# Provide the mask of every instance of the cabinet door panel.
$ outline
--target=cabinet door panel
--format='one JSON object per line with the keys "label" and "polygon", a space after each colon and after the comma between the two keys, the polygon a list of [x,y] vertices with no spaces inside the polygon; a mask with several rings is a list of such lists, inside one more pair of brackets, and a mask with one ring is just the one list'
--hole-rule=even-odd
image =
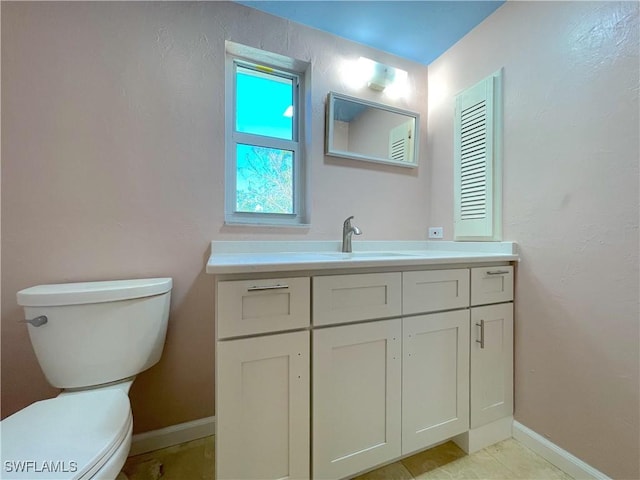
{"label": "cabinet door panel", "polygon": [[217,343],[218,349],[216,465],[218,479],[270,479],[309,478],[309,410],[310,395],[309,372],[309,331]]}
{"label": "cabinet door panel", "polygon": [[319,479],[342,478],[400,456],[401,360],[401,319],[330,328],[313,331],[313,477]]}
{"label": "cabinet door panel", "polygon": [[324,325],[353,322],[364,320],[388,317],[399,316],[401,312],[401,273],[377,273],[373,274],[336,275],[313,278],[313,325]]}
{"label": "cabinet door panel", "polygon": [[[513,303],[500,304],[478,307],[471,309],[471,324],[473,333],[471,337],[471,428],[476,428],[513,413]],[[484,349],[480,342],[482,338],[481,326],[484,322]]]}
{"label": "cabinet door panel", "polygon": [[458,308],[463,308],[469,306],[469,269],[451,269],[449,270],[435,270],[408,272],[402,273],[403,293],[403,314],[425,313]]}
{"label": "cabinet door panel", "polygon": [[408,318],[403,319],[403,361],[402,454],[407,454],[466,431],[469,423],[469,310],[456,311]]}
{"label": "cabinet door panel", "polygon": [[514,274],[514,267],[510,266],[490,267],[479,267],[471,269],[471,305],[480,305],[505,302],[513,301]]}
{"label": "cabinet door panel", "polygon": [[310,280],[307,276],[298,278],[283,278],[229,281],[218,281],[216,298],[217,336],[220,338],[267,333],[305,328],[310,325]]}

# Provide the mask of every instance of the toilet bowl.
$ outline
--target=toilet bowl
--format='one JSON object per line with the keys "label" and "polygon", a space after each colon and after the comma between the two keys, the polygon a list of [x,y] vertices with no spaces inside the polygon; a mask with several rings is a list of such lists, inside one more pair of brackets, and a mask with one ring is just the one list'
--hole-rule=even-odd
{"label": "toilet bowl", "polygon": [[36,402],[0,422],[0,479],[115,479],[126,461],[131,443],[133,421],[128,393],[136,374],[155,364],[161,356],[166,331],[172,282],[170,278],[37,286],[18,292],[18,303],[24,307],[26,319],[46,317],[46,322],[39,321],[28,324],[29,334],[37,357],[48,382],[64,390],[55,398]]}
{"label": "toilet bowl", "polygon": [[68,479],[115,478],[123,465],[129,450],[133,422],[127,395],[120,391],[112,390],[97,390],[77,395],[59,396],[54,399],[37,402],[2,421],[0,434],[2,439],[3,478],[38,479]]}

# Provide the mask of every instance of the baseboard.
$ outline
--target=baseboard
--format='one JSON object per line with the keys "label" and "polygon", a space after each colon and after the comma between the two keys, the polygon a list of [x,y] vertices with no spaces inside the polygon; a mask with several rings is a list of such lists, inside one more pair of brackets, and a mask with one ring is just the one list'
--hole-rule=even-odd
{"label": "baseboard", "polygon": [[558,446],[534,431],[514,420],[512,434],[515,439],[545,459],[571,476],[576,479],[586,479],[611,480],[609,477]]}
{"label": "baseboard", "polygon": [[[612,480],[611,478],[517,421],[513,421],[512,426],[512,437],[542,457],[574,478],[579,479]],[[215,434],[215,416],[205,418],[179,424],[152,431],[134,435],[129,455],[132,456],[176,445]],[[505,435],[504,424],[512,422],[512,417],[509,417],[458,436],[453,439],[463,450],[472,452],[484,448],[483,444],[489,445],[510,437]]]}
{"label": "baseboard", "polygon": [[137,455],[160,449],[169,447],[215,434],[215,417],[212,416],[163,428],[156,430],[133,435],[129,456]]}

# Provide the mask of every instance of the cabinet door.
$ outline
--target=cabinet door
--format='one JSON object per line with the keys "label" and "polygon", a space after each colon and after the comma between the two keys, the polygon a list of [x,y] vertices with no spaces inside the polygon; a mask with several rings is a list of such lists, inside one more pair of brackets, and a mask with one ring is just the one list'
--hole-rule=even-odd
{"label": "cabinet door", "polygon": [[513,303],[500,304],[471,308],[471,360],[470,364],[471,428],[475,428],[513,414]]}
{"label": "cabinet door", "polygon": [[217,393],[216,414],[217,418],[216,457],[217,479],[300,479],[309,477],[309,422],[310,382],[309,331],[299,332],[217,343]]}
{"label": "cabinet door", "polygon": [[330,479],[346,477],[397,457],[401,455],[401,319],[383,321],[315,330],[313,336],[313,477],[317,479]]}
{"label": "cabinet door", "polygon": [[422,449],[468,430],[469,420],[469,310],[460,310],[444,313],[425,315],[403,319],[403,374],[402,423],[402,455]]}

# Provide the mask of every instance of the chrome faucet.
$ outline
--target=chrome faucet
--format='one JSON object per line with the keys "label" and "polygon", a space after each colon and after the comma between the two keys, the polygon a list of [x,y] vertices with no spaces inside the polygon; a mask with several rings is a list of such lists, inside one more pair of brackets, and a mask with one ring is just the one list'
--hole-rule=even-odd
{"label": "chrome faucet", "polygon": [[361,235],[362,231],[358,227],[351,224],[351,220],[355,217],[351,216],[345,220],[343,224],[342,247],[342,252],[348,253],[352,253],[352,234]]}

